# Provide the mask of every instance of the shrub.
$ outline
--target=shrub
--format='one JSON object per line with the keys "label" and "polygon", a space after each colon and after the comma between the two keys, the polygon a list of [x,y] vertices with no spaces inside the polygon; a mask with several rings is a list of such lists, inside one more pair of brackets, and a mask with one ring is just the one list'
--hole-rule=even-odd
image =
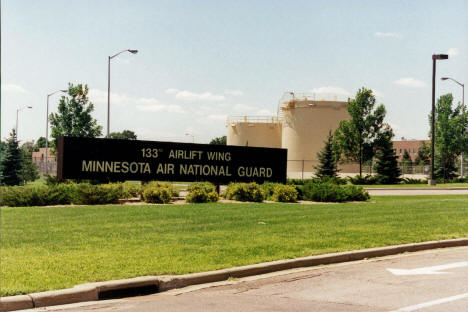
{"label": "shrub", "polygon": [[122,198],[130,198],[139,197],[141,193],[141,190],[142,188],[140,184],[138,184],[130,182],[127,181],[127,182],[122,183],[123,195],[124,197]]}
{"label": "shrub", "polygon": [[212,183],[206,182],[197,182],[191,184],[188,188],[188,194],[185,200],[190,203],[199,203],[216,202],[219,200],[219,196],[215,189],[215,187]]}
{"label": "shrub", "polygon": [[239,201],[245,201],[262,202],[264,198],[264,193],[260,186],[257,183],[254,182],[250,183],[230,183],[227,188],[226,193],[226,198]]}
{"label": "shrub", "polygon": [[38,206],[53,205],[70,204],[75,195],[76,188],[75,185],[69,184],[60,184],[52,186],[29,187],[25,186],[3,187],[1,189],[1,204],[7,206],[15,207],[22,206]]}
{"label": "shrub", "polygon": [[264,199],[272,200],[272,198],[274,191],[275,187],[283,184],[277,183],[269,182],[265,182],[259,186],[261,187],[261,188],[264,194]]}
{"label": "shrub", "polygon": [[352,184],[357,185],[373,185],[378,184],[378,178],[374,176],[369,175],[363,176],[356,175],[355,177],[348,177],[348,179]]}
{"label": "shrub", "polygon": [[309,183],[304,185],[303,194],[303,199],[321,202],[333,202],[356,201],[364,201],[370,198],[369,197],[368,193],[364,191],[362,187],[349,185],[341,186],[333,184],[325,183]]}
{"label": "shrub", "polygon": [[271,197],[273,201],[280,202],[297,202],[298,192],[294,186],[278,184],[274,188],[273,193]]}
{"label": "shrub", "polygon": [[118,203],[119,195],[118,188],[106,186],[107,185],[93,185],[86,183],[82,183],[77,185],[76,192],[76,196],[73,203],[80,204],[85,204],[89,205],[104,204]]}
{"label": "shrub", "polygon": [[167,182],[153,181],[144,185],[142,189],[142,196],[144,201],[150,203],[170,203],[173,196],[178,196],[178,192],[174,189],[172,184]]}
{"label": "shrub", "polygon": [[401,182],[403,184],[427,184],[427,180],[425,179],[406,178],[403,178]]}
{"label": "shrub", "polygon": [[321,178],[318,177],[310,179],[288,179],[286,184],[291,185],[304,185],[312,182],[313,183],[328,183],[340,185],[344,185],[347,184],[347,179],[338,177],[329,177],[325,176]]}

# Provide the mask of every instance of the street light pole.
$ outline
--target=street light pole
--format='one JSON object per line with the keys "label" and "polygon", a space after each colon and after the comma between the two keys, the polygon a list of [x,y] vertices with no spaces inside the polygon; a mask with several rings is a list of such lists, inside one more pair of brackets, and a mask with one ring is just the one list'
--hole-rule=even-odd
{"label": "street light pole", "polygon": [[431,173],[430,178],[428,182],[428,184],[433,186],[437,184],[434,178],[434,162],[435,140],[435,88],[436,66],[436,60],[441,60],[448,59],[448,55],[446,54],[433,54],[432,57],[433,63],[432,86],[432,107],[431,130]]}
{"label": "street light pole", "polygon": [[65,93],[68,91],[64,90],[57,90],[47,95],[46,117],[46,134],[45,153],[45,159],[46,173],[47,176],[48,172],[48,131],[49,125],[48,127],[49,113],[49,97],[55,94],[56,93],[61,92]]}
{"label": "street light pole", "polygon": [[[464,84],[452,78],[448,77],[442,77],[441,80],[451,80],[456,83],[462,87],[462,103],[463,111],[465,114],[464,96]],[[464,175],[464,167],[463,169],[464,163],[463,165],[464,159],[464,155],[463,150],[461,154],[460,169],[460,175],[463,179]],[[463,130],[465,130],[464,128]]]}
{"label": "street light pole", "polygon": [[25,108],[32,109],[32,106],[24,106],[16,110],[16,122],[15,131],[17,139],[18,139],[18,118],[19,112]]}
{"label": "street light pole", "polygon": [[111,59],[115,57],[124,52],[128,52],[127,51],[133,54],[139,53],[138,52],[138,50],[127,49],[122,51],[121,51],[111,56],[108,56],[108,101],[107,120],[107,133],[106,137],[109,138],[110,128],[110,69]]}

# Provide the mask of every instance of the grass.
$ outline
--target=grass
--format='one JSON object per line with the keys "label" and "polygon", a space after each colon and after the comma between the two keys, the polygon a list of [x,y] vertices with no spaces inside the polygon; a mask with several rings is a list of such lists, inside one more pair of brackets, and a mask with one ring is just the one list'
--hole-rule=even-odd
{"label": "grass", "polygon": [[426,183],[427,184],[401,184],[381,185],[359,185],[365,188],[451,188],[464,187],[468,187],[468,183],[439,183],[435,185],[437,186],[430,186]]}
{"label": "grass", "polygon": [[322,204],[303,205],[297,204],[222,204],[121,206],[117,205],[95,206],[1,208],[1,296],[12,295],[70,287],[81,283],[149,275],[190,273],[303,256],[413,242],[464,237],[468,236],[468,195],[453,196],[420,196],[374,197],[366,203]]}

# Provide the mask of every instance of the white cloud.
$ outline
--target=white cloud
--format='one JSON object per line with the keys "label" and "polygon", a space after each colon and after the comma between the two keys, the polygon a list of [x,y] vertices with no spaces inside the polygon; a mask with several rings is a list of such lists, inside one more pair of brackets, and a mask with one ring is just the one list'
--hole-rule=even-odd
{"label": "white cloud", "polygon": [[344,96],[348,97],[351,96],[351,93],[344,89],[340,87],[330,86],[327,86],[323,87],[315,88],[309,91],[310,92],[319,95],[329,95]]}
{"label": "white cloud", "polygon": [[238,96],[242,96],[244,94],[243,91],[237,90],[228,90],[224,92],[226,93],[225,94],[229,95]]}
{"label": "white cloud", "polygon": [[180,90],[172,88],[166,90],[166,93],[174,95],[176,99],[180,100],[193,101],[221,101],[225,100],[225,96],[223,95],[219,95],[208,92],[198,93],[185,90]]}
{"label": "white cloud", "polygon": [[254,107],[244,104],[235,104],[233,108],[236,111],[251,111],[255,109]]}
{"label": "white cloud", "polygon": [[447,52],[447,54],[450,56],[448,57],[453,57],[459,54],[459,52],[457,48],[450,48]]}
{"label": "white cloud", "polygon": [[14,93],[27,94],[28,92],[26,89],[19,85],[15,84],[6,84],[2,85],[2,91],[5,92],[10,93],[10,92]]}
{"label": "white cloud", "polygon": [[[128,105],[134,107],[139,111],[148,112],[161,112],[182,113],[186,113],[183,107],[179,105],[161,103],[158,99],[154,98],[133,98],[126,95],[125,94],[111,93],[111,104],[124,105]],[[107,103],[107,92],[102,90],[96,89],[91,89],[89,92],[89,97],[92,103]]]}
{"label": "white cloud", "polygon": [[225,121],[227,120],[227,116],[229,115],[226,114],[211,114],[207,116],[207,119],[217,121]]}
{"label": "white cloud", "polygon": [[394,38],[401,39],[402,37],[402,35],[398,33],[390,32],[377,32],[373,35],[377,37],[388,38]]}
{"label": "white cloud", "polygon": [[[96,103],[107,103],[107,91],[105,91],[97,89],[90,89],[88,93],[88,96],[91,102]],[[113,93],[111,91],[110,96],[110,100],[111,104],[125,105],[132,101],[132,99],[126,95],[125,94]]]}
{"label": "white cloud", "polygon": [[150,105],[136,105],[136,109],[140,111],[147,112],[165,112],[178,113],[182,114],[186,112],[185,111],[182,106],[176,105],[156,104],[152,104]]}
{"label": "white cloud", "polygon": [[166,89],[165,92],[168,94],[174,94],[178,92],[179,92],[179,90],[174,88],[168,88],[170,89]]}
{"label": "white cloud", "polygon": [[425,82],[422,81],[414,78],[408,77],[404,78],[402,78],[395,81],[393,82],[396,84],[403,86],[415,88],[421,88],[426,86]]}

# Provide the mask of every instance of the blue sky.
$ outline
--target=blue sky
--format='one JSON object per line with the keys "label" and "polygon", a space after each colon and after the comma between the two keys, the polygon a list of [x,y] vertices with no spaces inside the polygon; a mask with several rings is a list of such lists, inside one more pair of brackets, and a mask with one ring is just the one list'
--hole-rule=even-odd
{"label": "blue sky", "polygon": [[[15,126],[16,109],[32,104],[33,109],[20,111],[18,138],[23,141],[45,136],[47,94],[67,87],[68,82],[89,84],[91,101],[95,104],[94,116],[106,132],[107,100],[107,57],[124,49],[139,49],[139,54],[124,53],[112,60],[111,75],[111,131],[134,130],[141,139],[191,142],[192,138],[185,133],[193,134],[196,142],[205,143],[214,137],[226,134],[226,115],[265,115],[276,114],[279,99],[285,91],[305,92],[314,91],[317,95],[333,93],[344,99],[354,94],[362,86],[375,90],[378,102],[387,107],[387,120],[393,127],[397,137],[420,139],[427,138],[431,97],[432,53],[450,53],[450,60],[437,62],[437,95],[452,92],[457,102],[461,100],[461,87],[450,81],[440,81],[439,77],[448,76],[464,83],[468,82],[468,1],[332,1],[145,1],[141,0],[113,1],[3,0],[2,5],[2,80],[1,137],[5,138]],[[50,109],[55,112],[60,96],[55,95],[50,98]]]}

